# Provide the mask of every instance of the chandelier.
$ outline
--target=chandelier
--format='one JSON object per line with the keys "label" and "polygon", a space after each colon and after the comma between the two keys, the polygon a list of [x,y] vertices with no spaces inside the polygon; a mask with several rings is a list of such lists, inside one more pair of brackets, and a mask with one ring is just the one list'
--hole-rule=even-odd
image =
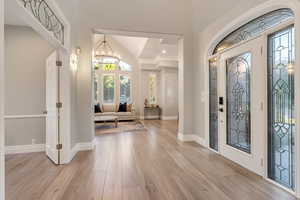
{"label": "chandelier", "polygon": [[117,64],[119,63],[121,58],[120,55],[119,55],[115,53],[110,45],[106,39],[106,37],[104,34],[103,40],[96,46],[95,50],[94,59],[95,59],[95,63],[100,64]]}

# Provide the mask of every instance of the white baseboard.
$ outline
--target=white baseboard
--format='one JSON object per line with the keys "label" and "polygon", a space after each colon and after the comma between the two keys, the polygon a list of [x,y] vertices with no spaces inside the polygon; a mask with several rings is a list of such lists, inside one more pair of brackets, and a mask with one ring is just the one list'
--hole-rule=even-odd
{"label": "white baseboard", "polygon": [[73,159],[79,151],[85,151],[94,150],[96,145],[96,140],[95,138],[92,142],[84,143],[77,143],[71,150],[69,161],[72,161]]}
{"label": "white baseboard", "polygon": [[191,134],[186,134],[178,133],[178,140],[182,141],[183,142],[195,142],[205,147],[207,147],[207,145],[205,141],[206,140],[197,135]]}
{"label": "white baseboard", "polygon": [[178,120],[178,116],[162,116],[162,120]]}
{"label": "white baseboard", "polygon": [[36,144],[32,145],[24,145],[10,146],[6,146],[5,149],[5,154],[16,154],[25,153],[40,152],[44,152],[45,150],[45,144]]}

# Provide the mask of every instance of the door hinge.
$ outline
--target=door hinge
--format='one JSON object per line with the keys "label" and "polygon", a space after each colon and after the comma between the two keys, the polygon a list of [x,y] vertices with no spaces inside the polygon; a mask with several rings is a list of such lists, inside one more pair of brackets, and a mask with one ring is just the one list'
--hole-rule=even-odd
{"label": "door hinge", "polygon": [[62,103],[61,102],[57,102],[56,105],[57,108],[62,108]]}
{"label": "door hinge", "polygon": [[62,67],[62,61],[56,61],[56,66],[61,67]]}
{"label": "door hinge", "polygon": [[265,110],[264,109],[264,102],[261,102],[260,107],[261,111]]}
{"label": "door hinge", "polygon": [[62,150],[62,144],[57,144],[56,147],[57,150]]}

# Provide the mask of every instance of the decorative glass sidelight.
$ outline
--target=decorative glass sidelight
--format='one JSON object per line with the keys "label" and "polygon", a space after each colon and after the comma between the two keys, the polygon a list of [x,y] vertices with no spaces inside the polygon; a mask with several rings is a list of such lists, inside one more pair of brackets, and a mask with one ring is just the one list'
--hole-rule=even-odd
{"label": "decorative glass sidelight", "polygon": [[294,27],[292,26],[270,35],[268,39],[268,174],[269,178],[288,188],[293,189],[295,184],[294,178],[295,172],[294,153],[295,149],[294,140],[295,131],[294,94],[294,72],[295,48]]}
{"label": "decorative glass sidelight", "polygon": [[250,102],[250,86],[251,64],[251,53],[248,52],[232,58],[228,59],[226,63],[226,76],[227,112],[227,144],[235,148],[247,153],[251,153],[251,137]]}
{"label": "decorative glass sidelight", "polygon": [[209,62],[209,121],[209,147],[215,150],[218,151],[218,91],[217,87],[218,89],[217,68],[217,62],[214,60],[210,61]]}

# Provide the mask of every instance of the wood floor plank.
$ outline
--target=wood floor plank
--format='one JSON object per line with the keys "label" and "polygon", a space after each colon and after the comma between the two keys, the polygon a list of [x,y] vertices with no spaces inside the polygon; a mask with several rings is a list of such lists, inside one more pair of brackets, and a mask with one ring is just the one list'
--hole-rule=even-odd
{"label": "wood floor plank", "polygon": [[43,153],[35,153],[6,156],[6,200],[13,200],[254,200],[296,200],[293,196],[280,188],[266,181],[251,172],[195,143],[182,143],[177,140],[177,121],[170,121],[148,120],[143,122],[147,130],[131,132],[108,134],[100,134],[96,138],[97,142],[95,151],[87,151],[78,153],[74,159],[69,165],[61,166],[54,166]]}

